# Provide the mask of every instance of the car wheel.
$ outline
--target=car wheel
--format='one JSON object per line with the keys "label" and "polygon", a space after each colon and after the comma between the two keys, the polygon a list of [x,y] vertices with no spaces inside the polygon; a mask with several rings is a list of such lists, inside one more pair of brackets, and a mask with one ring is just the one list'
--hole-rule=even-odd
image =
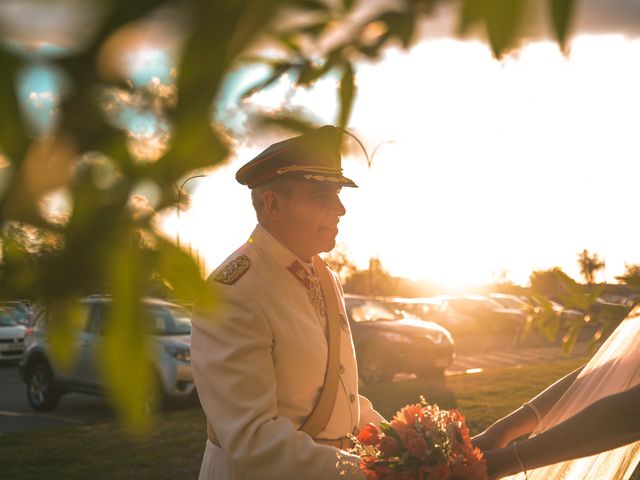
{"label": "car wheel", "polygon": [[358,368],[360,377],[364,383],[370,384],[391,381],[393,374],[385,363],[382,357],[373,350],[367,350],[358,360]]}
{"label": "car wheel", "polygon": [[54,386],[54,382],[53,375],[49,366],[43,362],[39,362],[31,367],[27,379],[27,394],[29,403],[34,410],[43,412],[54,410],[59,402],[61,394]]}

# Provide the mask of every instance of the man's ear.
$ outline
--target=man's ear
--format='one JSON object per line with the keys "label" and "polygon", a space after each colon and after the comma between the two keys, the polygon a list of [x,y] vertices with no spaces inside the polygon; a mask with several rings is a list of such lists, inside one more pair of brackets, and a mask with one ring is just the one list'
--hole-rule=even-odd
{"label": "man's ear", "polygon": [[277,192],[268,190],[263,193],[263,197],[264,213],[269,219],[274,220],[279,220],[282,210],[282,199],[281,195]]}

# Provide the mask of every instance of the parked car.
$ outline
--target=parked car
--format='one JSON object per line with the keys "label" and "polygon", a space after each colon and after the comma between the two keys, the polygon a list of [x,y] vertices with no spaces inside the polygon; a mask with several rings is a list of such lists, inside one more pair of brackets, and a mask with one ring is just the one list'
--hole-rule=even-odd
{"label": "parked car", "polygon": [[395,297],[385,298],[384,302],[397,310],[406,312],[423,320],[431,320],[437,313],[440,309],[444,296],[436,296],[432,297],[407,298]]}
{"label": "parked car", "polygon": [[[32,326],[27,330],[24,355],[19,367],[21,377],[27,386],[27,397],[32,408],[37,411],[50,411],[55,409],[62,395],[71,392],[105,395],[103,380],[99,374],[98,357],[104,331],[108,321],[111,299],[106,296],[92,296],[83,300],[83,325],[76,338],[76,357],[71,369],[62,369],[51,357],[51,347],[47,337],[48,315],[44,309],[36,313]],[[149,334],[152,346],[149,361],[155,380],[150,387],[147,409],[158,408],[165,399],[195,396],[195,388],[192,375],[190,352],[191,313],[183,307],[162,300],[145,299],[143,303],[149,318]]]}
{"label": "parked car", "polygon": [[0,302],[0,309],[6,309],[10,311],[12,316],[22,325],[28,326],[30,324],[33,314],[33,306],[31,301],[27,300],[11,300]]}
{"label": "parked car", "polygon": [[394,374],[402,372],[415,373],[419,376],[441,376],[446,368],[452,363],[454,356],[454,343],[450,333],[444,328],[436,324],[398,313],[381,301],[361,296],[346,294],[345,299],[346,309],[351,328],[358,364],[360,378],[366,383],[374,383],[391,380]]}
{"label": "parked car", "polygon": [[442,301],[439,311],[432,317],[433,321],[443,326],[451,332],[457,343],[467,351],[480,351],[495,348],[519,345],[523,335],[527,317],[526,313],[519,309],[505,308],[499,303],[491,298],[480,295],[465,295],[446,298]]}
{"label": "parked car", "polygon": [[20,323],[16,317],[12,315],[10,309],[0,308],[0,361],[17,361],[21,359],[23,355],[26,327]]}
{"label": "parked car", "polygon": [[502,307],[507,309],[524,310],[528,309],[531,305],[516,295],[500,293],[490,293],[488,297],[499,303]]}

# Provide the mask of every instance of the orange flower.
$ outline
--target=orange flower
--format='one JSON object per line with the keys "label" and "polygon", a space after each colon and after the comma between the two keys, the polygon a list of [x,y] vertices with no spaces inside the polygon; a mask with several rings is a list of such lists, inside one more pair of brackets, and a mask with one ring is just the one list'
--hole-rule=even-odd
{"label": "orange flower", "polygon": [[428,444],[424,438],[420,437],[417,437],[410,440],[407,444],[407,449],[410,455],[416,458],[422,458],[427,454]]}
{"label": "orange flower", "polygon": [[395,456],[399,455],[402,451],[401,446],[397,440],[393,437],[385,435],[380,439],[380,443],[379,448],[384,456]]}
{"label": "orange flower", "polygon": [[415,425],[416,419],[420,419],[424,417],[424,413],[420,404],[412,404],[404,407],[399,411],[396,414],[390,423],[392,427],[397,427],[409,426],[413,427]]}
{"label": "orange flower", "polygon": [[367,468],[361,468],[361,472],[365,474],[367,480],[378,480],[378,477],[375,471],[371,470]]}
{"label": "orange flower", "polygon": [[377,476],[375,471],[368,466],[376,459],[373,457],[362,457],[359,467],[361,472],[365,474],[367,480],[377,480]]}
{"label": "orange flower", "polygon": [[370,423],[361,429],[357,437],[359,442],[364,445],[376,445],[380,442],[381,433],[375,425]]}
{"label": "orange flower", "polygon": [[402,445],[407,449],[409,444],[414,439],[418,438],[418,434],[415,429],[408,427],[404,427],[404,429],[397,431],[398,434],[401,440]]}

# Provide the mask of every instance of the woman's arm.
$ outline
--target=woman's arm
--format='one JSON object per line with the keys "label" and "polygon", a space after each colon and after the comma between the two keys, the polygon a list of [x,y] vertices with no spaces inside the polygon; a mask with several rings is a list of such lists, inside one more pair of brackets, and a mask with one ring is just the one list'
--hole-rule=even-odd
{"label": "woman's arm", "polygon": [[520,465],[513,447],[484,452],[490,478],[499,478],[521,471],[523,465],[527,470],[559,462],[588,456],[619,447],[640,439],[640,384],[623,392],[605,397],[595,402],[567,420],[550,429],[517,444],[517,449],[522,465]]}
{"label": "woman's arm", "polygon": [[514,439],[522,435],[532,432],[538,426],[538,419],[534,409],[537,409],[542,417],[546,415],[577,377],[584,367],[580,367],[554,383],[528,402],[532,407],[524,405],[494,423],[483,432],[472,439],[473,444],[482,450],[491,450],[505,446]]}

